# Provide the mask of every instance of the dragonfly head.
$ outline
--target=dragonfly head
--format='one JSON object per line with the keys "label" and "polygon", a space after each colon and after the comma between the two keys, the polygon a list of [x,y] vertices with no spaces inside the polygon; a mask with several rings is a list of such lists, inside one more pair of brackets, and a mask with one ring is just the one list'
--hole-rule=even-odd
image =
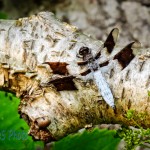
{"label": "dragonfly head", "polygon": [[79,55],[84,56],[90,54],[91,54],[91,50],[87,47],[81,47],[79,51]]}

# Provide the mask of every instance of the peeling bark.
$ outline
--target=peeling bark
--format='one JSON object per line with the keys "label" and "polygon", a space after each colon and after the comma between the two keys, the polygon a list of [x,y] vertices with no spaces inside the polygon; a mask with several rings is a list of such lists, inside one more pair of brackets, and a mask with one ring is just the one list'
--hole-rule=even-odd
{"label": "peeling bark", "polygon": [[[137,54],[135,58],[131,61],[127,67],[122,70],[122,66],[119,64],[117,59],[112,59],[122,48],[117,45],[110,55],[107,53],[106,48],[102,48],[103,43],[81,33],[74,27],[65,23],[63,23],[56,19],[52,13],[46,12],[42,12],[27,18],[22,18],[18,20],[7,21],[1,20],[0,23],[0,85],[1,89],[7,90],[16,93],[17,96],[21,98],[21,102],[19,108],[19,113],[28,123],[30,127],[29,133],[36,139],[38,139],[46,141],[57,140],[65,136],[70,133],[74,132],[88,124],[109,123],[117,123],[135,126],[137,124],[144,127],[150,127],[150,97],[148,97],[148,92],[150,89],[150,49],[134,48],[134,50]],[[114,96],[115,100],[116,109],[114,110],[107,105],[103,100],[101,95],[98,91],[97,87],[94,83],[91,74],[83,77],[78,74],[85,69],[85,67],[81,67],[76,63],[81,60],[76,56],[79,49],[84,46],[89,47],[95,55],[101,47],[101,57],[98,62],[104,62],[110,58],[110,61],[108,65],[101,68],[102,72],[110,86]],[[144,118],[135,117],[130,121],[128,121],[125,115],[129,109],[134,110],[137,115],[144,114]],[[64,83],[68,83],[67,88],[70,82],[73,82],[76,89],[65,89]],[[57,89],[56,85],[59,81],[60,90]],[[59,66],[56,70],[54,66]]]}

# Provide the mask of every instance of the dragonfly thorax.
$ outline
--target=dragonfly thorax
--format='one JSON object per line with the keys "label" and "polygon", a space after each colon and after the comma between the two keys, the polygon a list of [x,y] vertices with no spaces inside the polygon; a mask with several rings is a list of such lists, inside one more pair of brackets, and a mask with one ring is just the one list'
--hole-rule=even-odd
{"label": "dragonfly thorax", "polygon": [[88,66],[91,71],[95,71],[98,70],[99,66],[94,60],[94,59],[88,61]]}

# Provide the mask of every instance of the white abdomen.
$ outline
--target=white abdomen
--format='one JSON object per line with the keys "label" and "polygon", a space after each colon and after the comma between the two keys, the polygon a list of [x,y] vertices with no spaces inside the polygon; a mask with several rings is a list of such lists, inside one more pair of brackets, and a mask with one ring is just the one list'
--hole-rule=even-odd
{"label": "white abdomen", "polygon": [[103,76],[101,72],[101,70],[100,70],[93,72],[94,78],[94,80],[99,90],[99,91],[101,94],[103,98],[109,106],[114,107],[114,99],[112,93],[108,84]]}

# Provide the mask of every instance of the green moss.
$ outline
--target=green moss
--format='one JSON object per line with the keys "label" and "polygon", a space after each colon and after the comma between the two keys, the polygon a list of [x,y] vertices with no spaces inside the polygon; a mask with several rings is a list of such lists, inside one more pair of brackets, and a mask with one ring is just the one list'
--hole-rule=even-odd
{"label": "green moss", "polygon": [[147,114],[148,116],[147,112],[142,112],[140,113],[134,110],[131,110],[131,109],[127,111],[126,115],[125,115],[127,119],[133,122],[134,122],[134,124],[138,126],[139,128],[142,122],[143,125],[143,121],[146,120]]}
{"label": "green moss", "polygon": [[132,129],[128,127],[123,127],[122,129],[118,130],[118,133],[119,137],[124,139],[126,143],[126,150],[134,150],[137,146],[141,146],[145,147],[144,143],[149,143],[150,145],[150,130],[149,128],[145,129],[144,129],[140,126],[146,118],[147,117],[147,113],[144,112],[138,113],[134,110],[128,110],[126,114],[126,116],[128,120],[133,122],[138,128],[139,126],[139,129]]}
{"label": "green moss", "polygon": [[133,110],[128,110],[126,114],[127,119],[129,120],[133,119],[135,111]]}
{"label": "green moss", "polygon": [[148,95],[150,98],[150,91],[148,89]]}
{"label": "green moss", "polygon": [[[126,150],[136,150],[134,149],[138,146],[142,146],[144,147],[146,146],[145,143],[149,143],[150,145],[150,130],[149,128],[145,130],[145,129],[142,128],[138,129],[131,129],[127,127],[123,127],[122,129],[118,130],[118,134],[120,138],[124,139],[125,143],[126,141],[126,147],[125,145]],[[148,148],[150,148],[149,146]]]}

